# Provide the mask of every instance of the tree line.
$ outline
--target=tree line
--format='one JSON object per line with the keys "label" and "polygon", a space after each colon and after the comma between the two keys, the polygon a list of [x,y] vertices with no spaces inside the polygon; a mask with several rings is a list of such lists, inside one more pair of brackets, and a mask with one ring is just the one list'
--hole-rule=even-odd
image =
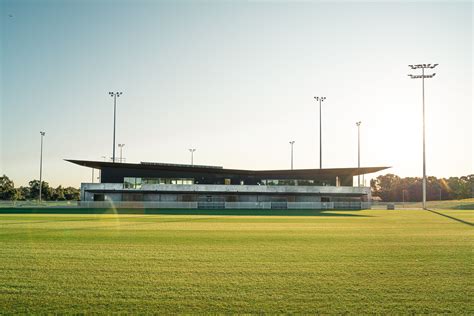
{"label": "tree line", "polygon": [[[34,180],[30,181],[28,186],[22,186],[15,188],[14,182],[5,175],[0,177],[0,200],[35,200],[39,198],[40,180]],[[42,200],[51,201],[78,200],[80,199],[80,190],[73,187],[62,187],[61,185],[56,188],[50,187],[48,183],[42,180],[41,190]]]}
{"label": "tree line", "polygon": [[[408,177],[402,178],[393,174],[385,174],[371,180],[370,183],[373,197],[380,197],[382,201],[391,202],[403,201],[410,202],[417,202],[422,200],[422,178],[414,177]],[[474,197],[474,174],[466,176],[445,178],[427,177],[427,200],[449,200],[464,199]],[[34,180],[30,181],[28,186],[21,186],[15,189],[14,182],[5,175],[0,178],[0,200],[35,200],[39,198],[39,188],[40,184],[39,180]],[[71,200],[80,200],[80,190],[73,187],[62,187],[61,185],[56,188],[50,187],[48,183],[44,181],[42,183],[42,200],[52,201]]]}
{"label": "tree line", "polygon": [[[408,177],[402,178],[393,174],[386,174],[371,180],[370,184],[373,197],[379,197],[386,202],[396,202],[400,201],[413,202],[418,202],[422,200],[422,178],[414,177]],[[451,200],[464,199],[474,197],[474,174],[465,176],[444,178],[427,177],[427,185],[426,200]]]}

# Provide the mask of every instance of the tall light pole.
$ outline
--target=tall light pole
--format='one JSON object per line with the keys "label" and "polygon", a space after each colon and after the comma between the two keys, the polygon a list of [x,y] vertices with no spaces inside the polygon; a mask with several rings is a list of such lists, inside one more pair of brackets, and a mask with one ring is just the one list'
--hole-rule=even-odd
{"label": "tall light pole", "polygon": [[291,141],[289,142],[291,146],[291,170],[293,170],[293,146],[295,142],[296,141]]}
{"label": "tall light pole", "polygon": [[114,98],[114,117],[113,136],[113,154],[112,159],[114,163],[115,161],[115,139],[116,121],[116,99],[122,95],[122,92],[109,92],[109,95]]}
{"label": "tall light pole", "polygon": [[40,156],[40,172],[39,189],[39,202],[41,202],[42,198],[42,161],[43,143],[43,137],[45,136],[45,132],[44,131],[40,131],[41,139]]}
{"label": "tall light pole", "polygon": [[426,165],[425,142],[425,103],[424,80],[426,78],[432,78],[437,74],[435,73],[429,75],[425,75],[425,68],[429,68],[431,69],[435,68],[438,64],[419,64],[415,65],[408,65],[413,70],[422,68],[422,75],[416,75],[408,74],[412,79],[417,79],[422,78],[422,101],[423,109],[422,107],[423,119],[423,202],[422,200],[423,209],[426,209]]}
{"label": "tall light pole", "polygon": [[123,146],[124,148],[125,144],[118,144],[118,146],[120,149],[120,160],[119,160],[121,164],[123,161],[122,154]]}
{"label": "tall light pole", "polygon": [[197,149],[192,148],[194,149],[189,149],[189,150],[191,153],[191,164],[193,167],[193,155],[196,150]]}
{"label": "tall light pole", "polygon": [[356,123],[358,130],[358,185],[360,188],[360,129],[361,121],[356,122]]}
{"label": "tall light pole", "polygon": [[316,96],[313,98],[317,100],[315,101],[319,101],[319,109],[320,127],[320,169],[322,169],[322,116],[321,103],[327,98],[325,97],[320,97]]}

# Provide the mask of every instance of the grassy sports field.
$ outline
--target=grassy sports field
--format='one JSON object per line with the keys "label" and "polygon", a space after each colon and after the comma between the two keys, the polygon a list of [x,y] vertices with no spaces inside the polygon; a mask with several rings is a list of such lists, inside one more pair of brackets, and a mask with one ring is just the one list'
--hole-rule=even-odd
{"label": "grassy sports field", "polygon": [[0,214],[0,313],[43,313],[66,312],[185,313],[189,312],[258,313],[437,313],[474,314],[474,232],[474,211],[437,211],[441,214],[418,210],[367,210],[362,211],[317,212],[312,216],[115,215],[39,214]]}

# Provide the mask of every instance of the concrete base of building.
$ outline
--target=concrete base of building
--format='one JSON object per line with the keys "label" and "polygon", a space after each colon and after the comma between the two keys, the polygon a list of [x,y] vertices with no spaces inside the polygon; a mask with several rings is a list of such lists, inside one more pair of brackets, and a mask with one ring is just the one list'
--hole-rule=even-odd
{"label": "concrete base of building", "polygon": [[353,210],[370,209],[370,202],[320,202],[156,202],[136,201],[132,202],[118,201],[103,201],[99,202],[89,201],[79,201],[79,207],[84,208],[113,209],[203,209],[208,210],[217,209],[221,210],[228,209],[247,209],[251,210],[268,209],[309,210]]}

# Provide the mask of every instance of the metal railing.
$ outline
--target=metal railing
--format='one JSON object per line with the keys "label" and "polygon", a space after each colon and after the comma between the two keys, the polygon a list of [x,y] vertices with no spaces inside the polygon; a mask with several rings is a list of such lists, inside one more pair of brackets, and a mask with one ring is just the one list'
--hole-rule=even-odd
{"label": "metal railing", "polygon": [[0,200],[0,208],[31,208],[44,207],[55,208],[74,207],[78,207],[78,201],[43,201],[39,202],[38,200],[26,200],[24,201],[20,200],[14,201],[10,201]]}
{"label": "metal railing", "polygon": [[270,209],[271,207],[271,202],[225,202],[225,208],[230,209]]}
{"label": "metal railing", "polygon": [[78,207],[85,208],[95,208],[102,209],[113,208],[148,209],[198,209],[198,202],[189,202],[167,201],[160,201],[158,202],[152,201],[95,201],[78,201]]}
{"label": "metal railing", "polygon": [[334,202],[288,202],[288,209],[334,209],[335,207]]}
{"label": "metal railing", "polygon": [[[444,209],[448,210],[453,209],[459,209],[474,210],[474,199],[472,202],[468,201],[447,200],[443,201],[427,201],[426,206],[429,209],[440,209],[438,210]],[[422,202],[371,202],[371,209],[385,209],[390,208],[391,205],[395,209],[422,209]]]}
{"label": "metal railing", "polygon": [[[251,202],[198,201],[190,202],[166,201],[44,201],[40,202],[36,201],[0,201],[0,209],[4,208],[78,208],[107,209],[111,208],[152,209],[307,209],[327,210],[362,209],[386,209],[390,208],[397,209],[422,209],[422,202],[361,202],[357,201],[343,202]],[[465,209],[474,210],[474,199],[471,201],[428,201],[426,206],[430,209]]]}
{"label": "metal railing", "polygon": [[55,202],[49,201],[45,202],[31,201],[0,201],[0,208],[81,208],[85,209],[89,208],[94,209],[124,209],[128,208],[133,209],[316,209],[320,210],[333,209],[363,209],[370,208],[370,203],[362,202],[287,202],[283,201],[271,202],[233,202],[215,201],[211,202],[207,201],[188,202],[168,201],[66,201]]}

